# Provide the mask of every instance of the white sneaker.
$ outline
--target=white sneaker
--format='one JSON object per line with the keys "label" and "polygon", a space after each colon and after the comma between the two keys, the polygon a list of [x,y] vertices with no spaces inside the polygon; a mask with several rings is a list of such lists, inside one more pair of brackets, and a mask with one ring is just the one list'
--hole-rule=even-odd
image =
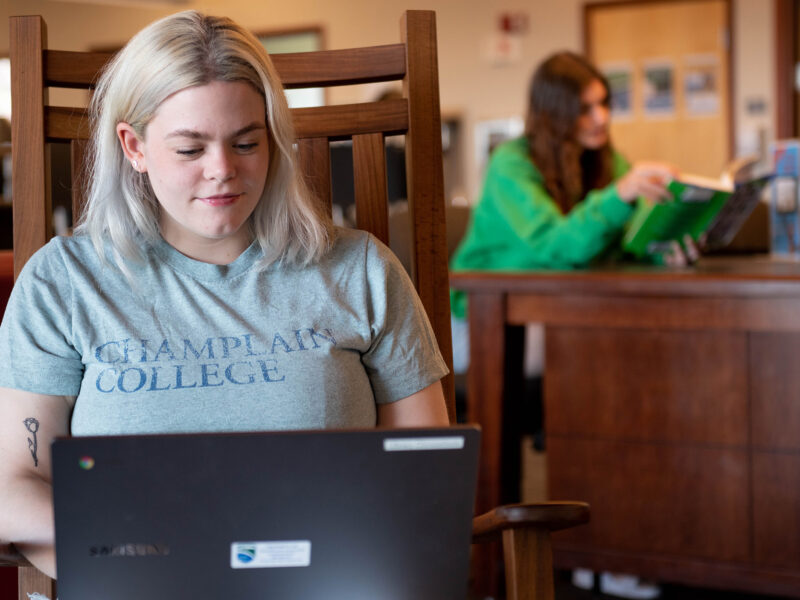
{"label": "white sneaker", "polygon": [[592,590],[594,586],[594,572],[588,569],[581,568],[572,570],[572,584],[576,587],[585,590]]}
{"label": "white sneaker", "polygon": [[603,572],[600,576],[600,589],[601,593],[618,597],[639,600],[651,600],[659,597],[661,593],[661,589],[658,585],[651,582],[643,581],[634,575]]}

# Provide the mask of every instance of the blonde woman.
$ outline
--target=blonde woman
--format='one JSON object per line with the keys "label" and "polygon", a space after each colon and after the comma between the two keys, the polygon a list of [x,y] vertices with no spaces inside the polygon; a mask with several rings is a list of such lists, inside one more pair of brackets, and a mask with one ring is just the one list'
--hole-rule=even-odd
{"label": "blonde woman", "polygon": [[136,35],[105,70],[92,101],[93,151],[88,209],[73,238],[54,238],[29,261],[15,286],[0,332],[0,356],[4,366],[0,378],[0,540],[14,543],[38,568],[55,577],[49,447],[54,436],[347,427],[446,425],[447,418],[440,380],[447,372],[421,304],[401,266],[386,248],[366,233],[336,229],[317,207],[298,174],[292,149],[293,131],[281,85],[266,53],[254,37],[231,21],[189,11],[155,22]]}

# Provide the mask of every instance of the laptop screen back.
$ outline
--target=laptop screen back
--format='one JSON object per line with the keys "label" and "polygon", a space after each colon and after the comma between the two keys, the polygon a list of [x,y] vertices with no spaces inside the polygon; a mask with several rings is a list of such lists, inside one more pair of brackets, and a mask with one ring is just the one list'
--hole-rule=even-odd
{"label": "laptop screen back", "polygon": [[474,427],[444,429],[294,432],[74,438],[56,440],[52,449],[59,600],[215,598],[354,599],[436,600],[465,597],[480,434]]}

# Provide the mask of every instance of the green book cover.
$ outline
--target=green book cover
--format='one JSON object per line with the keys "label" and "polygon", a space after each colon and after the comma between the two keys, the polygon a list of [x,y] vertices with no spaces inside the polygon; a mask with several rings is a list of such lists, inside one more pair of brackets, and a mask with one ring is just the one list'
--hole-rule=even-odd
{"label": "green book cover", "polygon": [[671,181],[666,188],[672,193],[672,199],[662,203],[652,203],[641,199],[622,241],[623,249],[639,257],[644,257],[667,250],[673,240],[680,240],[688,233],[695,241],[705,232],[731,195],[733,189],[726,189],[719,181],[696,178]]}

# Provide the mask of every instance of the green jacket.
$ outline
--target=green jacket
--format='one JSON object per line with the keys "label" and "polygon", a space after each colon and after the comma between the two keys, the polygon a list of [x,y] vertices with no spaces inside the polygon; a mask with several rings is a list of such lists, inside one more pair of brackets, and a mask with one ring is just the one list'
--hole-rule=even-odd
{"label": "green jacket", "polygon": [[[491,156],[480,200],[474,208],[466,233],[451,261],[451,271],[493,270],[571,269],[585,266],[617,242],[635,207],[621,200],[614,183],[602,189],[593,190],[565,216],[546,190],[543,177],[530,158],[527,139],[521,137],[499,145]],[[452,313],[463,319],[466,311],[466,296],[454,289],[451,293]],[[629,163],[616,152],[613,158],[613,176],[615,180],[629,170]]]}

